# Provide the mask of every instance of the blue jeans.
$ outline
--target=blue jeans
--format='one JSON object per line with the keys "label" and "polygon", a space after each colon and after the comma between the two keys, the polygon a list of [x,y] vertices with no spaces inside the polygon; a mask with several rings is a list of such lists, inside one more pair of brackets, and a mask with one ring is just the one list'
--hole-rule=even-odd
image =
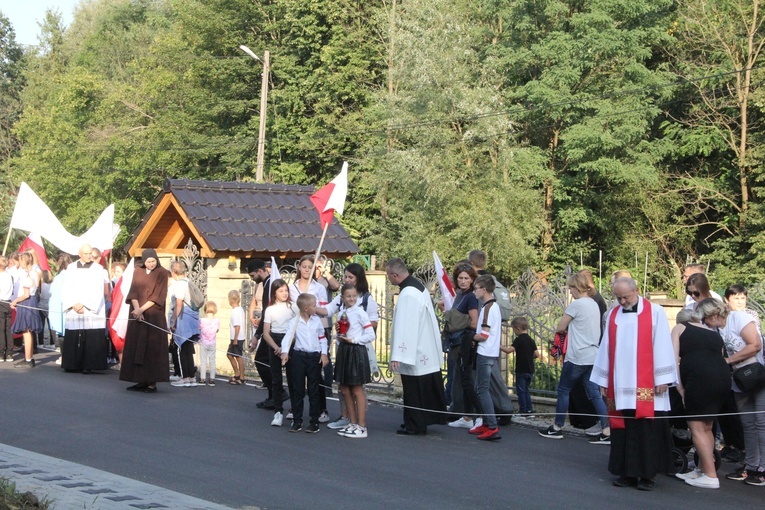
{"label": "blue jeans", "polygon": [[493,401],[490,392],[490,385],[493,366],[500,361],[498,357],[488,357],[477,353],[476,364],[476,378],[475,387],[483,416],[483,424],[492,429],[497,428],[497,419],[495,413]]}
{"label": "blue jeans", "polygon": [[607,409],[604,401],[601,395],[598,385],[590,381],[590,377],[593,365],[577,365],[570,362],[565,362],[562,369],[560,380],[557,387],[557,396],[555,425],[561,428],[564,424],[569,405],[569,399],[570,393],[575,383],[581,379],[584,385],[587,397],[592,403],[596,412],[600,417],[601,427],[608,427],[607,413]]}
{"label": "blue jeans", "polygon": [[519,412],[524,413],[532,413],[532,403],[529,388],[534,374],[526,373],[516,373],[516,389],[519,406]]}

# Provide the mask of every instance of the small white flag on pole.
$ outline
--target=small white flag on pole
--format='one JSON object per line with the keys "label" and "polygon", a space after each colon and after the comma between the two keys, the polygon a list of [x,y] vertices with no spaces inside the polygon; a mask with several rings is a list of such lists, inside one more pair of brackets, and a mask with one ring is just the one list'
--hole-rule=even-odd
{"label": "small white flag on pole", "polygon": [[456,294],[449,274],[443,266],[436,252],[433,250],[433,255],[437,279],[444,303],[444,311],[450,310],[452,308]]}

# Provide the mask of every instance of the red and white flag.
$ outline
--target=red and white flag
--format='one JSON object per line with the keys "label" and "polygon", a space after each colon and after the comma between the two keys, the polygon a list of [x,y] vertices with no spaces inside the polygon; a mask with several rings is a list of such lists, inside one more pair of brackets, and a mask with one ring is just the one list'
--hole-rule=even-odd
{"label": "red and white flag", "polygon": [[21,244],[18,251],[20,253],[32,248],[37,256],[39,267],[43,270],[50,271],[50,267],[46,252],[44,248],[42,239],[40,235],[32,232]]}
{"label": "red and white flag", "polygon": [[329,183],[318,190],[310,197],[311,201],[319,212],[322,230],[331,223],[335,212],[342,215],[347,195],[348,181],[347,173],[348,163],[344,162],[340,173]]}
{"label": "red and white flag", "polygon": [[130,305],[126,304],[125,300],[131,288],[134,269],[135,259],[131,259],[121,278],[118,280],[112,293],[112,306],[108,321],[108,327],[113,344],[118,352],[122,352],[124,345],[129,316]]}
{"label": "red and white flag", "polygon": [[436,252],[433,251],[434,262],[437,279],[444,303],[444,311],[450,310],[452,308],[456,294],[449,274],[443,266]]}

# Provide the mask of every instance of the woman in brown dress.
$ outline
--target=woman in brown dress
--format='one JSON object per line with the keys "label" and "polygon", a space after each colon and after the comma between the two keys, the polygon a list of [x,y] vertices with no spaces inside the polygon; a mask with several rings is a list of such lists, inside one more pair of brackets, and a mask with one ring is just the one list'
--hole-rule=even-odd
{"label": "woman in brown dress", "polygon": [[120,373],[120,380],[137,383],[127,390],[153,393],[157,391],[156,382],[169,382],[168,335],[165,309],[170,273],[160,265],[155,249],[145,249],[142,254],[142,263],[135,269],[131,286],[125,302],[130,305],[130,319],[127,328]]}

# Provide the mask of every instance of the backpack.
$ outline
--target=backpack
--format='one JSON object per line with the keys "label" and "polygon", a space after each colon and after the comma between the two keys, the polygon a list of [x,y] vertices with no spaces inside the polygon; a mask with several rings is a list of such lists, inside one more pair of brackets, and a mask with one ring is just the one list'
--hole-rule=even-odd
{"label": "backpack", "polygon": [[198,311],[204,308],[205,303],[205,299],[204,295],[199,287],[192,281],[188,280],[188,285],[190,300],[190,306],[194,311]]}
{"label": "backpack", "polygon": [[493,276],[492,277],[495,283],[495,288],[493,295],[500,310],[501,315],[501,319],[504,323],[512,318],[512,307],[508,290]]}

